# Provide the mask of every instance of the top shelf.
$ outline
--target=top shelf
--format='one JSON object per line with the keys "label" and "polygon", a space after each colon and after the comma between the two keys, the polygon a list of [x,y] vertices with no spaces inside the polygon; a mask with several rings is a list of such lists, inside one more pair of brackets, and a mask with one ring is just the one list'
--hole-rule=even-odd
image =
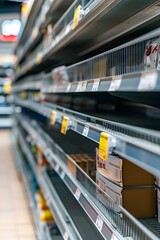
{"label": "top shelf", "polygon": [[43,1],[44,0],[37,0],[39,1],[33,0],[33,2],[30,8],[30,10],[26,19],[22,24],[22,26],[19,36],[19,40],[17,44],[15,50],[15,54],[17,51],[17,50],[22,43],[23,45],[23,43],[27,37],[25,37],[29,34],[28,33],[31,29],[31,25],[32,25],[36,17],[36,15],[37,15]]}
{"label": "top shelf", "polygon": [[[67,10],[61,18],[55,25],[52,30],[51,35],[50,43],[45,47],[42,45],[35,50],[23,64],[20,70],[16,75],[16,79],[22,78],[24,75],[29,74],[33,71],[39,72],[39,69],[46,69],[46,65],[48,68],[48,62],[52,63],[52,67],[63,62],[68,64],[75,61],[75,59],[85,58],[86,54],[93,52],[96,49],[103,45],[103,46],[128,32],[141,26],[144,27],[144,21],[146,25],[152,22],[152,23],[160,18],[158,1],[143,1],[143,3],[138,1],[134,2],[134,7],[130,0],[126,1],[99,1],[89,2],[83,9],[83,15],[81,19],[80,19],[76,28],[72,29],[72,23],[74,15],[75,10],[80,1],[75,1],[73,5]],[[40,55],[41,52],[41,57],[40,61],[36,61],[38,54]],[[127,16],[124,17],[124,14],[120,14],[127,10]],[[97,28],[97,26],[101,21],[101,28]],[[115,14],[119,16],[115,20]],[[68,51],[70,54],[70,58],[68,58]],[[105,25],[107,21],[109,24]]]}
{"label": "top shelf", "polygon": [[42,41],[43,35],[47,28],[48,24],[50,24],[54,25],[57,21],[63,14],[73,1],[73,0],[66,1],[66,2],[59,0],[60,1],[55,0],[53,1],[49,0],[45,0],[42,5],[40,9],[36,20],[33,26],[32,27],[32,31],[28,33],[30,37],[25,40],[23,46],[20,45],[22,45],[19,41],[19,44],[21,47],[22,48],[20,53],[18,53],[18,59],[16,65],[20,64],[24,59],[26,55],[27,57],[29,53],[33,51],[34,47],[35,47],[40,43],[38,42]]}

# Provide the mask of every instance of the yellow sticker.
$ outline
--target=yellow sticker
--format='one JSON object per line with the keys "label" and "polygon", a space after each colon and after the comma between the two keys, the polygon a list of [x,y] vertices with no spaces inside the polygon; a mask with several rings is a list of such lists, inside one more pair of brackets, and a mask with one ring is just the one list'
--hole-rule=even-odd
{"label": "yellow sticker", "polygon": [[55,123],[55,118],[56,112],[54,111],[52,111],[50,121],[50,125],[52,125],[52,127]]}
{"label": "yellow sticker", "polygon": [[61,128],[61,132],[62,134],[66,134],[68,125],[68,117],[64,116],[63,116]]}
{"label": "yellow sticker", "polygon": [[15,72],[18,72],[20,69],[20,65],[18,63],[15,68]]}
{"label": "yellow sticker", "polygon": [[11,84],[9,83],[5,83],[3,86],[3,90],[5,93],[9,93],[11,89]]}
{"label": "yellow sticker", "polygon": [[42,59],[42,52],[38,52],[36,58],[36,63],[37,65],[41,63]]}
{"label": "yellow sticker", "polygon": [[99,149],[99,156],[102,160],[106,161],[108,156],[108,149],[109,141],[109,137],[106,133],[102,132],[100,136]]}
{"label": "yellow sticker", "polygon": [[42,158],[42,153],[40,149],[38,147],[37,150],[37,156],[40,161]]}
{"label": "yellow sticker", "polygon": [[78,5],[78,6],[75,11],[74,14],[73,22],[72,29],[74,29],[78,26],[79,18],[80,13],[81,5]]}

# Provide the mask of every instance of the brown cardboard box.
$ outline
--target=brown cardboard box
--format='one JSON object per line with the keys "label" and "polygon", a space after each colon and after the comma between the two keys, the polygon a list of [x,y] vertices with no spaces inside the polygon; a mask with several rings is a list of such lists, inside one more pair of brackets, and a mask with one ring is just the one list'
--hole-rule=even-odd
{"label": "brown cardboard box", "polygon": [[[84,153],[80,154],[70,154],[70,156],[82,170],[86,173],[94,180],[95,180],[95,171],[96,169],[95,165],[96,161],[95,156],[90,155],[86,154],[82,154]],[[81,175],[76,166],[72,161],[68,160],[68,164],[67,162],[68,168],[72,174],[78,177],[78,175]]]}
{"label": "brown cardboard box", "polygon": [[[99,173],[97,171],[96,180],[97,178],[97,183],[101,189],[102,189],[117,203],[115,207],[115,211],[120,212],[120,205],[122,206],[135,217],[138,218],[144,218],[155,217],[156,213],[156,191],[154,186],[143,186],[123,188],[106,179],[106,178]],[[100,191],[97,192],[99,198],[101,202],[105,205],[107,201],[106,200],[103,194],[102,195]]]}
{"label": "brown cardboard box", "polygon": [[154,176],[127,160],[123,159],[119,157],[109,155],[108,159],[105,161],[101,160],[98,155],[98,149],[97,151],[97,158],[96,156],[97,168],[98,172],[102,174],[105,177],[112,181],[121,186],[139,186],[150,185],[154,185]]}

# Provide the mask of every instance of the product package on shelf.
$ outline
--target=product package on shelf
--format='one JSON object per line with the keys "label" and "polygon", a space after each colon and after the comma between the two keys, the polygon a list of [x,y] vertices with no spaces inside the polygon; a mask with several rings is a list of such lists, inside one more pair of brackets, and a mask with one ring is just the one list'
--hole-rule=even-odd
{"label": "product package on shelf", "polygon": [[153,69],[155,69],[159,63],[158,62],[158,52],[160,44],[160,38],[156,39],[152,41],[148,41],[146,44],[145,54],[144,59],[145,68],[148,70]]}
{"label": "product package on shelf", "polygon": [[[94,180],[95,180],[96,164],[96,160],[94,155],[82,154],[70,154],[70,156],[81,169],[86,173]],[[78,169],[77,169],[75,164],[70,160],[68,160],[68,163],[67,163],[69,171],[79,179],[81,179],[82,175]]]}
{"label": "product package on shelf", "polygon": [[36,198],[37,205],[39,213],[39,218],[42,223],[48,223],[54,225],[55,225],[55,221],[53,216],[49,208],[45,198],[44,198],[43,194],[41,190],[37,191],[35,198]]}
{"label": "product package on shelf", "polygon": [[97,171],[102,175],[112,181],[121,186],[137,186],[150,185],[154,185],[154,176],[129,161],[113,155],[109,155],[107,160],[104,160],[100,159],[98,150],[97,148],[96,155]]}
{"label": "product package on shelf", "polygon": [[[146,218],[155,217],[156,213],[156,191],[154,186],[148,186],[122,187],[110,181],[99,173],[97,171],[96,177],[97,183],[99,187],[111,197],[116,204],[115,205],[115,211],[119,212],[121,211],[120,206],[124,207],[127,211],[131,213],[134,217],[139,218]],[[105,205],[106,205],[106,199],[103,194],[99,191],[97,191],[98,197],[101,202]]]}
{"label": "product package on shelf", "polygon": [[39,148],[37,147],[36,155],[37,157],[39,167],[46,166],[48,166],[48,162]]}

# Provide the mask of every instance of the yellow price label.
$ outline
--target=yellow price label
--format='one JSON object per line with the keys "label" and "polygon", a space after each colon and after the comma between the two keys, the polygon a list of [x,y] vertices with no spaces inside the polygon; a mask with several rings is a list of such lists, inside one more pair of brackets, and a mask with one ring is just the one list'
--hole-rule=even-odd
{"label": "yellow price label", "polygon": [[68,125],[68,119],[69,121],[68,117],[64,116],[63,116],[61,128],[61,132],[62,134],[66,134]]}
{"label": "yellow price label", "polygon": [[36,64],[39,65],[41,63],[42,59],[42,52],[38,52],[36,58]]}
{"label": "yellow price label", "polygon": [[102,132],[100,136],[99,149],[99,156],[102,160],[106,161],[108,156],[108,149],[109,141],[109,137],[106,133]]}
{"label": "yellow price label", "polygon": [[5,83],[3,86],[3,90],[5,93],[9,93],[11,89],[11,84],[9,83]]}
{"label": "yellow price label", "polygon": [[15,70],[17,73],[20,69],[20,65],[18,63],[15,68]]}
{"label": "yellow price label", "polygon": [[52,111],[50,119],[50,125],[52,125],[52,127],[55,123],[55,118],[56,112],[54,111]]}
{"label": "yellow price label", "polygon": [[42,153],[40,149],[38,147],[37,150],[37,154],[38,158],[42,158]]}
{"label": "yellow price label", "polygon": [[73,22],[72,29],[75,29],[78,25],[80,13],[81,5],[78,5],[78,6],[75,11],[74,14]]}

